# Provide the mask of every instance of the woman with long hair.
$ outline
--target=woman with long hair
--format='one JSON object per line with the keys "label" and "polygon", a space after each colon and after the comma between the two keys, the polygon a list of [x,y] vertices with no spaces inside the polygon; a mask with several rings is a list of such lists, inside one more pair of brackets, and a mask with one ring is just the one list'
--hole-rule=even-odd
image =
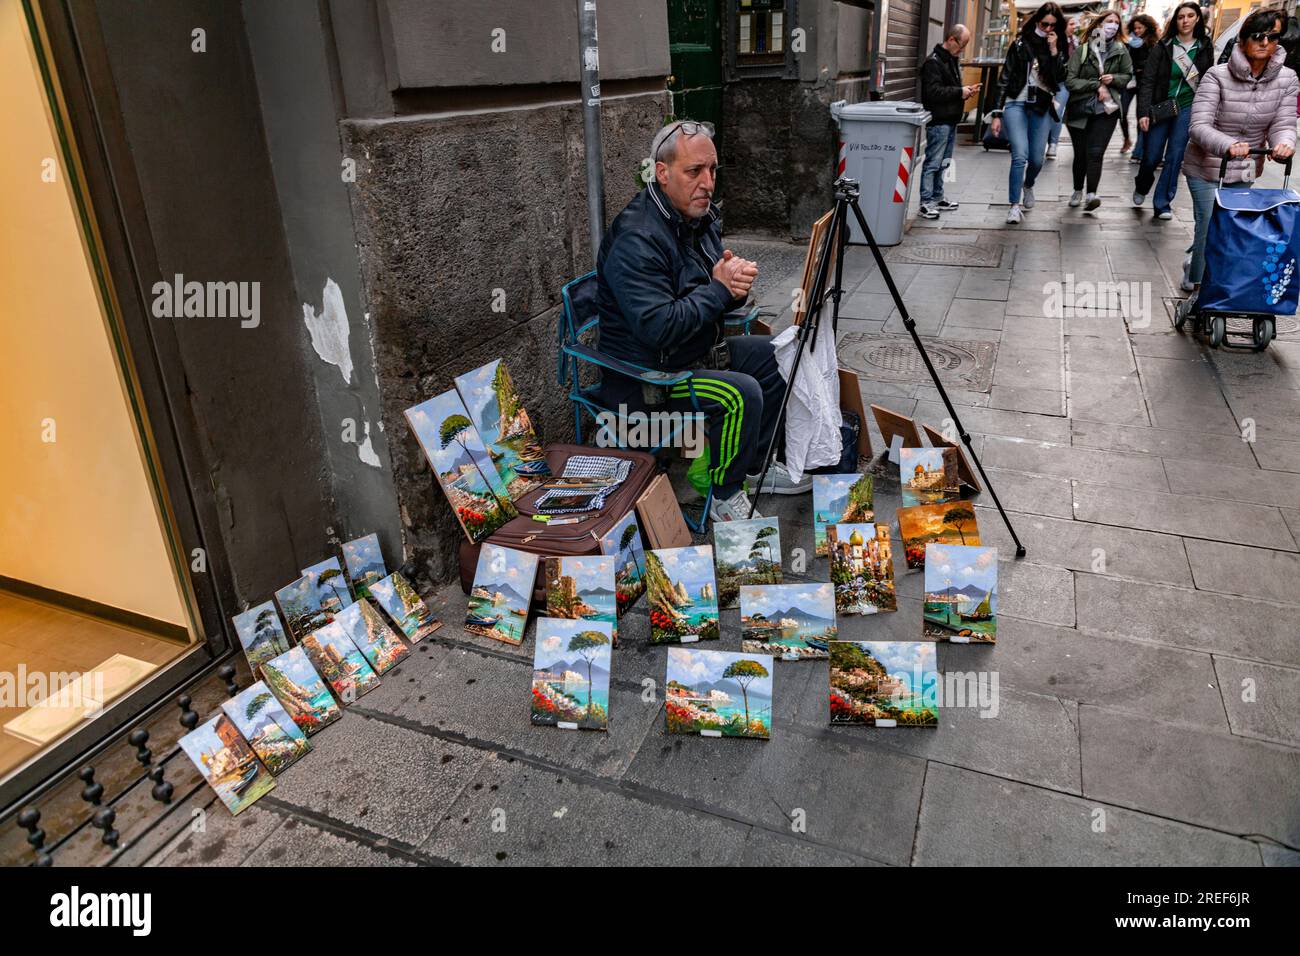
{"label": "woman with long hair", "polygon": [[998,81],[998,91],[990,127],[996,136],[1005,127],[1011,150],[1008,197],[1010,205],[1007,223],[1021,223],[1024,211],[1034,207],[1033,185],[1042,167],[1048,136],[1057,115],[1054,98],[1065,75],[1067,40],[1064,15],[1056,2],[1046,2],[1027,19],[1009,48]]}
{"label": "woman with long hair", "polygon": [[1195,222],[1194,242],[1184,262],[1182,290],[1194,291],[1204,272],[1204,247],[1216,191],[1220,188],[1220,169],[1223,156],[1231,158],[1222,186],[1229,188],[1249,188],[1262,169],[1262,158],[1257,161],[1249,156],[1250,150],[1269,146],[1273,160],[1281,162],[1294,154],[1296,141],[1297,98],[1300,94],[1300,82],[1295,71],[1285,66],[1286,52],[1278,43],[1286,26],[1285,14],[1277,8],[1251,13],[1244,21],[1229,60],[1206,71],[1192,106],[1184,169],[1192,197]]}
{"label": "woman with long hair", "polygon": [[1121,117],[1124,139],[1121,152],[1130,152],[1130,162],[1136,163],[1140,161],[1144,143],[1144,133],[1135,120],[1133,126],[1138,129],[1135,144],[1130,134],[1130,115],[1133,111],[1132,107],[1151,48],[1159,39],[1159,28],[1154,18],[1146,14],[1137,14],[1127,24],[1129,54],[1134,67],[1134,78],[1121,93]]}
{"label": "woman with long hair", "polygon": [[[1146,134],[1142,160],[1136,177],[1133,206],[1142,206],[1154,182],[1156,186],[1152,201],[1158,219],[1170,219],[1184,154],[1188,143],[1192,103],[1200,80],[1213,65],[1213,46],[1201,7],[1195,2],[1182,2],[1175,9],[1160,41],[1151,47],[1138,92],[1138,126]],[[1164,164],[1158,183],[1155,182],[1155,169],[1162,160]]]}
{"label": "woman with long hair", "polygon": [[1068,205],[1076,207],[1086,199],[1085,209],[1094,210],[1101,204],[1097,194],[1105,151],[1118,122],[1121,110],[1120,95],[1132,78],[1133,68],[1126,45],[1120,16],[1115,10],[1099,13],[1087,27],[1078,47],[1068,62],[1066,84],[1070,93],[1066,122],[1073,147],[1073,193]]}

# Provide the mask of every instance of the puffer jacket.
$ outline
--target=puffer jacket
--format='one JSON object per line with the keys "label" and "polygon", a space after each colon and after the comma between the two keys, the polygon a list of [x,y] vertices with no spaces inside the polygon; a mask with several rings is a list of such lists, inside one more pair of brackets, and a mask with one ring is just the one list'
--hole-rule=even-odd
{"label": "puffer jacket", "polygon": [[1132,78],[1133,68],[1127,47],[1119,41],[1113,41],[1109,52],[1105,57],[1104,71],[1098,64],[1100,44],[1093,42],[1081,44],[1070,58],[1067,69],[1066,84],[1069,94],[1066,118],[1067,125],[1076,128],[1084,128],[1091,114],[1092,97],[1098,92],[1102,73],[1111,73],[1113,80],[1109,87],[1109,92],[1115,102],[1119,103],[1122,92]]}
{"label": "puffer jacket", "polygon": [[[1284,66],[1286,51],[1279,46],[1259,78],[1252,75],[1249,63],[1241,49],[1234,50],[1228,63],[1215,66],[1201,77],[1191,111],[1189,139],[1182,168],[1188,175],[1211,181],[1218,181],[1221,159],[1233,143],[1246,142],[1253,148],[1296,144],[1297,98],[1300,93],[1300,82],[1295,71]],[[1252,181],[1262,169],[1262,158],[1229,161],[1225,182]]]}

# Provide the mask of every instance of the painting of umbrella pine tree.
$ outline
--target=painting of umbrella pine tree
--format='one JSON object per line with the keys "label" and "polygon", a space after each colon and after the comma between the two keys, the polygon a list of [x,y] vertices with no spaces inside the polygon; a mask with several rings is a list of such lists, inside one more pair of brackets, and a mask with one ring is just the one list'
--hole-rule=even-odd
{"label": "painting of umbrella pine tree", "polygon": [[773,657],[762,655],[670,647],[667,656],[666,693],[665,705],[668,732],[698,734],[704,736],[770,738],[773,691]]}
{"label": "painting of umbrella pine tree", "polygon": [[608,730],[608,719],[612,634],[610,623],[603,621],[548,618],[538,618],[533,670],[531,720],[534,725],[552,725],[570,729]]}

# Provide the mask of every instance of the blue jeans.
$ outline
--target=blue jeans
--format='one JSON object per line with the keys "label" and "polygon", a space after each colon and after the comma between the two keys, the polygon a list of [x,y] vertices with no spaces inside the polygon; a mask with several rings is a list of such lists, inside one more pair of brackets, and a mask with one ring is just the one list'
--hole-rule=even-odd
{"label": "blue jeans", "polygon": [[1163,156],[1164,165],[1152,199],[1153,208],[1158,213],[1170,210],[1176,194],[1178,178],[1186,148],[1188,144],[1191,108],[1180,110],[1177,116],[1172,120],[1152,125],[1145,138],[1144,151],[1135,184],[1135,191],[1144,195],[1150,192],[1155,176],[1156,166]]}
{"label": "blue jeans", "polygon": [[1062,119],[1053,124],[1047,142],[1054,147],[1058,144],[1064,122],[1065,110],[1068,99],[1068,88],[1062,82],[1054,99],[1056,103],[1058,114]]}
{"label": "blue jeans", "polygon": [[[1193,204],[1195,227],[1193,244],[1189,250],[1192,255],[1189,277],[1192,282],[1199,283],[1203,275],[1205,263],[1204,250],[1216,192],[1219,187],[1217,181],[1207,180],[1188,174],[1186,177]],[[1251,188],[1252,183],[1248,182],[1224,183],[1224,188]]]}
{"label": "blue jeans", "polygon": [[920,200],[922,204],[936,203],[944,199],[943,174],[951,159],[954,150],[957,128],[955,124],[935,124],[927,127],[925,152],[920,184]]}
{"label": "blue jeans", "polygon": [[1009,177],[1009,202],[1014,205],[1020,203],[1023,187],[1032,188],[1042,167],[1048,137],[1054,124],[1049,112],[1039,112],[1026,108],[1025,102],[1005,103],[1002,118],[1005,134],[1011,146],[1011,163]]}

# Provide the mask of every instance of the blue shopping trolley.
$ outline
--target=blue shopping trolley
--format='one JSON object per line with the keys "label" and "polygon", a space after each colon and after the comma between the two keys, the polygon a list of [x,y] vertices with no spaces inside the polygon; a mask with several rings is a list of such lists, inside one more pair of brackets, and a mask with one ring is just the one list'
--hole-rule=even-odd
{"label": "blue shopping trolley", "polygon": [[[1295,315],[1300,295],[1300,231],[1296,228],[1300,215],[1300,195],[1288,188],[1292,162],[1287,158],[1282,189],[1219,189],[1216,193],[1205,245],[1205,270],[1199,290],[1176,308],[1174,324],[1180,331],[1189,319],[1194,332],[1207,334],[1210,346],[1264,351],[1276,333],[1276,317]],[[1230,319],[1249,322],[1249,331],[1230,328]],[[1222,187],[1229,157],[1222,157],[1219,182]],[[1232,335],[1247,338],[1247,344],[1233,344]],[[1264,149],[1253,149],[1250,156],[1269,153]]]}

